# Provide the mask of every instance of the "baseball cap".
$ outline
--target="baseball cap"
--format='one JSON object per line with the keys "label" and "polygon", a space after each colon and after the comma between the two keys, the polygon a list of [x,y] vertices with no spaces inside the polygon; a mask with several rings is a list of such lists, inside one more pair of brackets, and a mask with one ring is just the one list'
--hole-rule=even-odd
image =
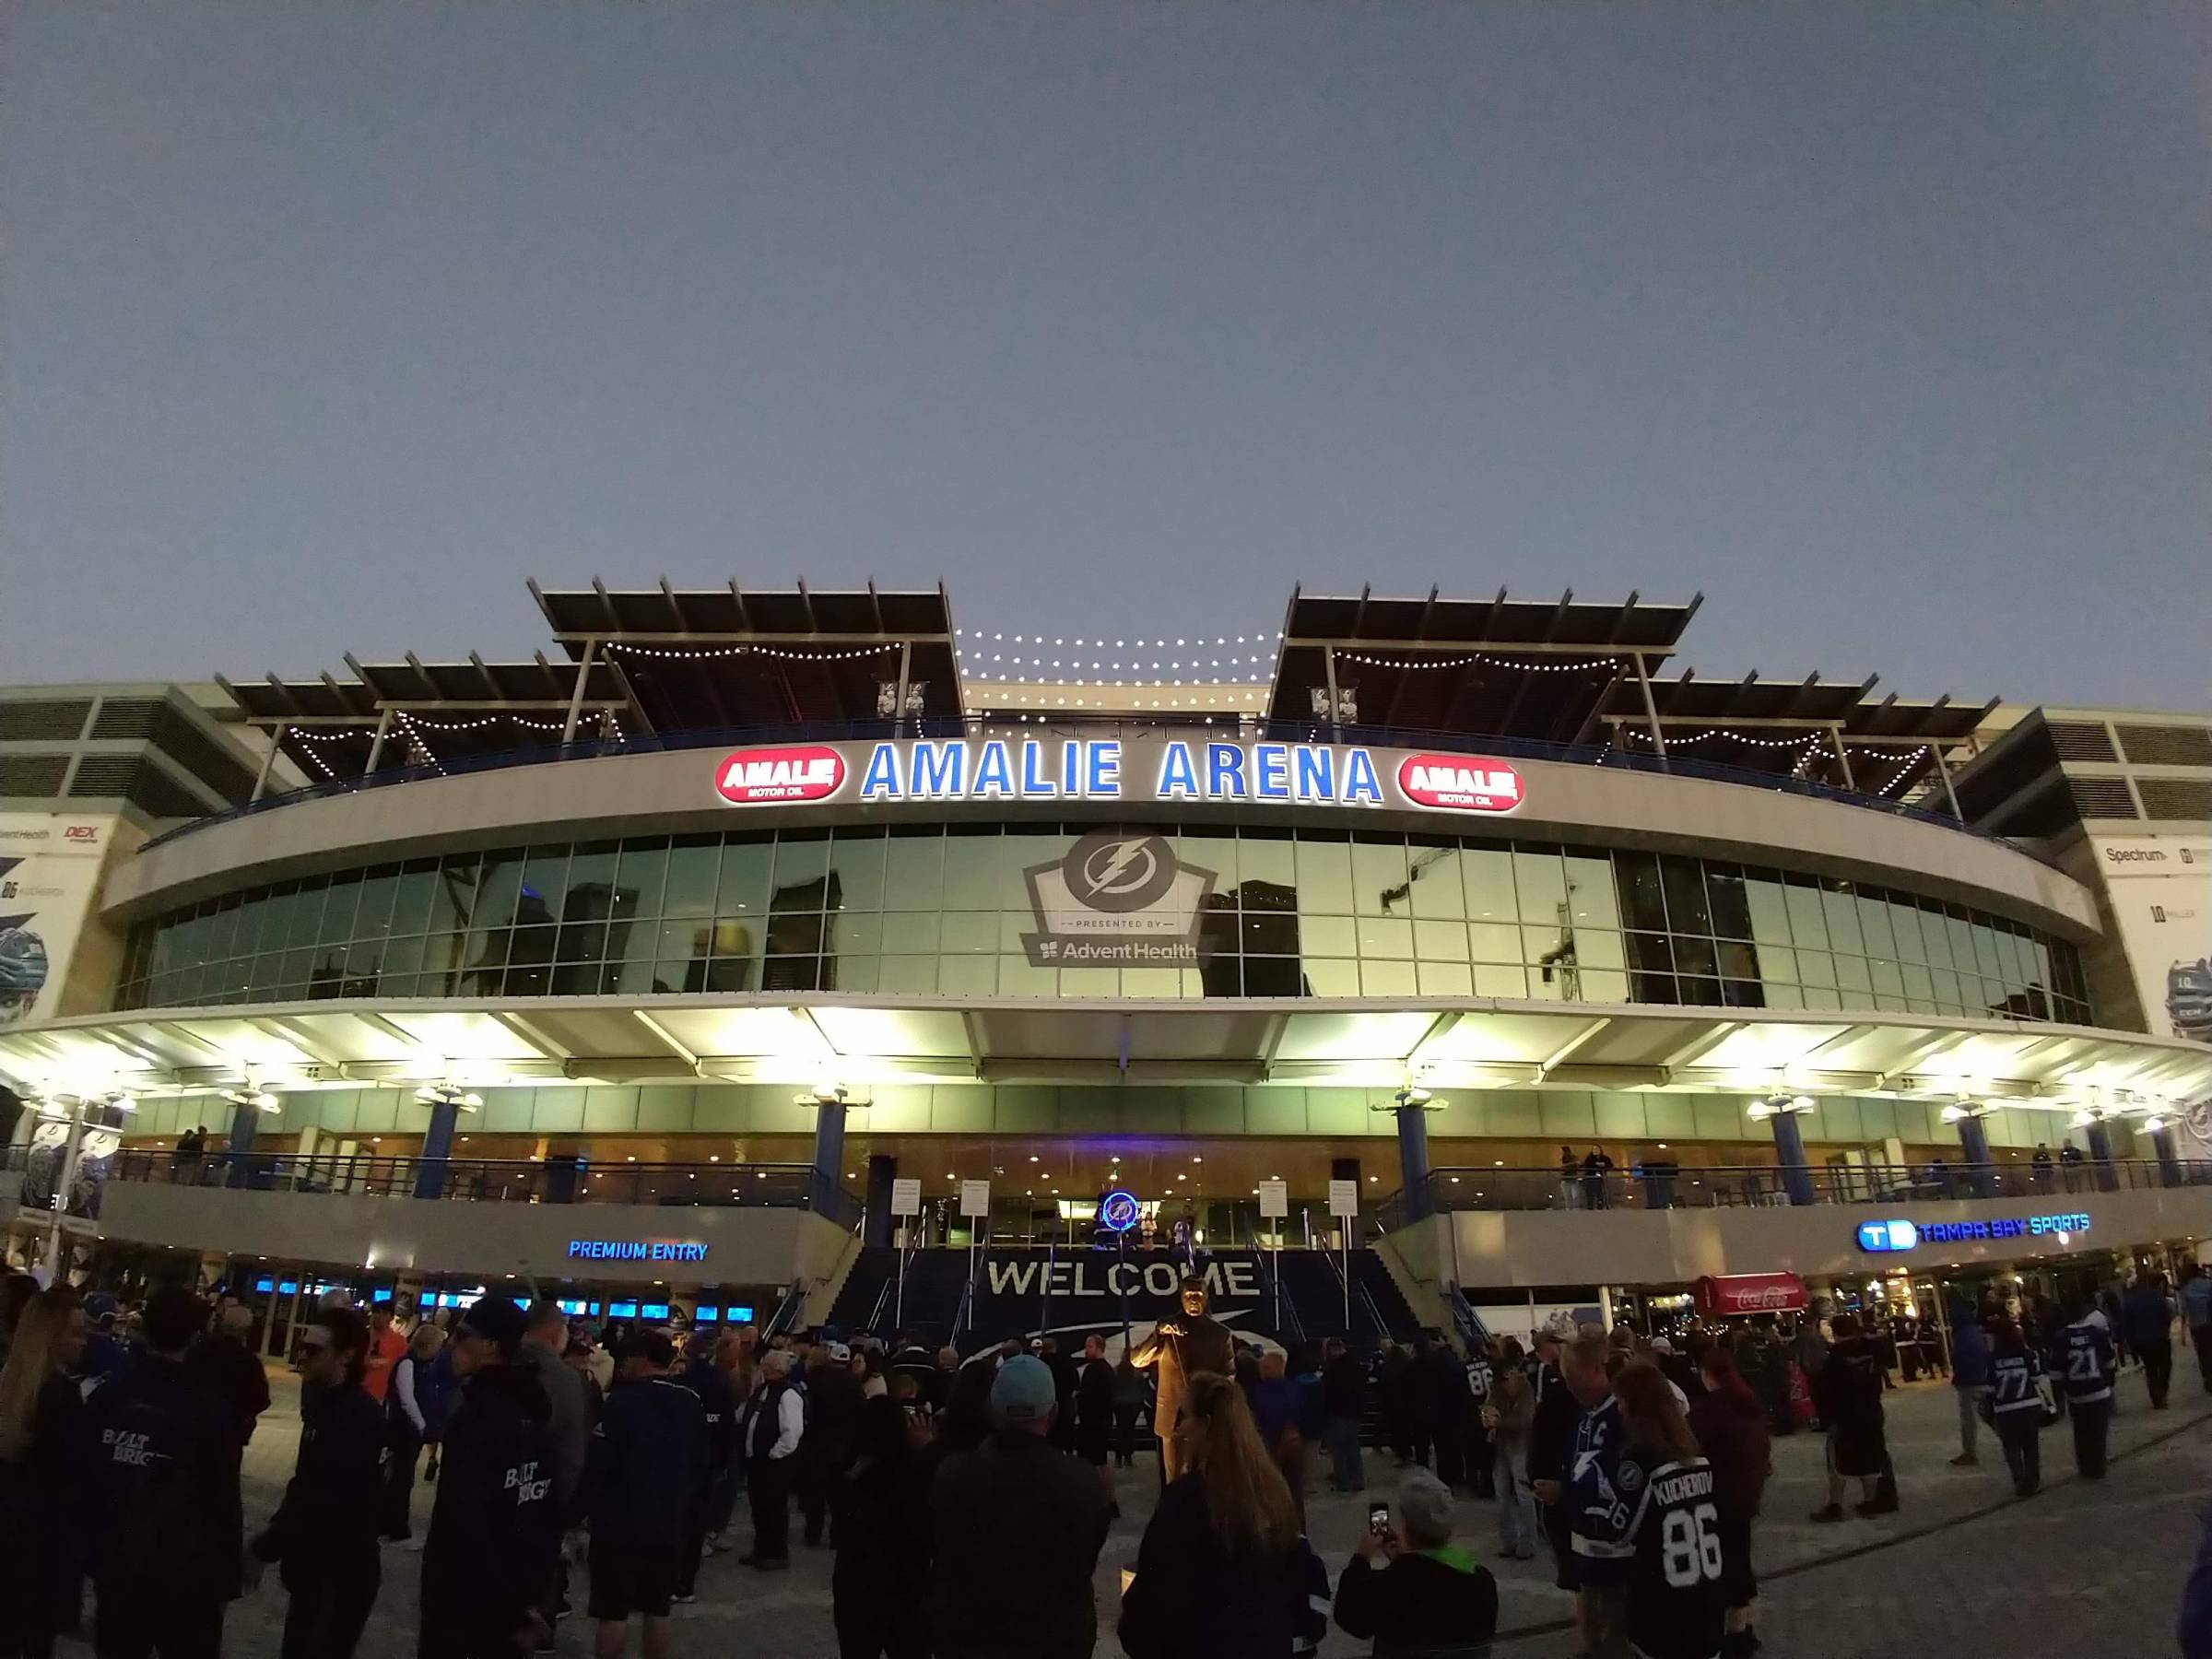
{"label": "baseball cap", "polygon": [[1056,1397],[1053,1374],[1041,1359],[1020,1354],[1006,1359],[999,1368],[990,1392],[990,1406],[994,1418],[1005,1422],[1034,1422],[1052,1414]]}
{"label": "baseball cap", "polygon": [[459,1325],[461,1333],[482,1336],[495,1343],[503,1352],[512,1353],[521,1343],[526,1325],[526,1315],[511,1298],[487,1294],[464,1310]]}
{"label": "baseball cap", "polygon": [[850,1347],[845,1343],[833,1341],[827,1345],[827,1354],[830,1360],[840,1363],[849,1362],[852,1356]]}
{"label": "baseball cap", "polygon": [[1653,1339],[1651,1346],[1654,1352],[1670,1355],[1675,1351],[1671,1340],[1665,1336],[1661,1336]]}

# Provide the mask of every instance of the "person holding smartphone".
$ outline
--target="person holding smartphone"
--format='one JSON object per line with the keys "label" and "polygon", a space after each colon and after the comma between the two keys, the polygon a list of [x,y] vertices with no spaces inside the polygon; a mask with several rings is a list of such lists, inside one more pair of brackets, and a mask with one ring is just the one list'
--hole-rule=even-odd
{"label": "person holding smartphone", "polygon": [[1335,1622],[1349,1636],[1375,1642],[1376,1652],[1474,1647],[1490,1641],[1497,1622],[1498,1596],[1494,1576],[1452,1539],[1453,1497],[1441,1481],[1423,1469],[1411,1472],[1400,1486],[1394,1505],[1371,1507],[1369,1526],[1339,1580],[1335,1599]]}

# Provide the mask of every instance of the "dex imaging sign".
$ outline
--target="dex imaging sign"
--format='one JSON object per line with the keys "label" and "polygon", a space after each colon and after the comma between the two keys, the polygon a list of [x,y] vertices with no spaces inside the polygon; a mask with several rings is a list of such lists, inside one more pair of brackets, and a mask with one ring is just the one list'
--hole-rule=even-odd
{"label": "dex imaging sign", "polygon": [[1167,804],[1230,802],[1360,808],[1406,807],[1450,813],[1505,814],[1517,810],[1526,796],[1519,771],[1497,758],[1375,750],[1360,745],[1144,738],[1019,739],[980,736],[847,746],[797,745],[737,749],[721,758],[712,779],[719,797],[734,806],[790,805],[841,800],[856,804],[1084,801]]}

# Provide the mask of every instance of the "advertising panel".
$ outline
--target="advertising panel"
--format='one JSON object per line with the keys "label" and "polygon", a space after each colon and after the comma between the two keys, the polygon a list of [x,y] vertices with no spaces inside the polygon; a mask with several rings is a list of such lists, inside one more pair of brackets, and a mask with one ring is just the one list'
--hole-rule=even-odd
{"label": "advertising panel", "polygon": [[2212,1042],[2212,838],[2146,837],[2092,838],[2091,844],[2150,1031]]}
{"label": "advertising panel", "polygon": [[71,959],[93,903],[103,863],[112,840],[114,819],[104,818],[72,818],[41,814],[0,814],[0,1030],[55,1013]]}

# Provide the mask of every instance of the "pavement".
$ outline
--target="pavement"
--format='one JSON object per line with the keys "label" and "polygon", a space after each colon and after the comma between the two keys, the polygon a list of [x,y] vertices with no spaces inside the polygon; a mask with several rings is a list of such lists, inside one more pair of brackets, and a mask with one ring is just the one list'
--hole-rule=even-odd
{"label": "pavement", "polygon": [[[2149,1410],[2138,1371],[2122,1377],[2111,1476],[2100,1486],[2073,1476],[2070,1435],[2063,1424],[2043,1437],[2044,1492],[2028,1501],[2014,1499],[1994,1437],[1983,1430],[1979,1468],[1947,1467],[1958,1448],[1954,1394],[1943,1382],[1901,1386],[1886,1397],[1902,1506],[1894,1515],[1821,1525],[1806,1518],[1826,1499],[1820,1440],[1806,1434],[1781,1438],[1754,1549],[1763,1587],[1759,1624],[1768,1653],[1789,1659],[1925,1652],[1936,1642],[1993,1650],[2009,1635],[2041,1659],[2126,1653],[2136,1659],[2173,1653],[2172,1624],[2212,1476],[2212,1403],[2190,1373],[2177,1373],[2171,1409]],[[756,1651],[763,1629],[773,1629],[779,1659],[831,1659],[837,1651],[830,1616],[830,1553],[797,1544],[791,1572],[757,1576],[729,1555],[710,1559],[701,1571],[700,1602],[676,1610],[674,1651],[680,1659]],[[1540,1659],[1573,1654],[1571,1596],[1551,1585],[1548,1565],[1496,1559],[1495,1506],[1464,1500],[1460,1533],[1500,1579],[1501,1652]],[[273,1511],[297,1454],[297,1379],[272,1371],[273,1403],[247,1451],[243,1500],[250,1528]],[[1112,1526],[1095,1576],[1103,1656],[1120,1653],[1112,1636],[1121,1568],[1133,1563],[1158,1485],[1149,1456],[1116,1477],[1123,1518]],[[1308,1502],[1309,1537],[1335,1577],[1365,1526],[1369,1496],[1387,1498],[1395,1465],[1369,1452],[1369,1495],[1328,1493],[1316,1468]],[[412,1659],[420,1556],[386,1546],[382,1592],[359,1651],[362,1659]],[[229,1611],[224,1652],[240,1659],[275,1659],[279,1644],[284,1596],[274,1573]],[[579,1618],[562,1624],[559,1652],[589,1654],[592,1628]],[[1360,1653],[1364,1647],[1333,1630],[1322,1652],[1329,1659]],[[426,1530],[431,1488],[417,1488],[417,1532]],[[745,1541],[742,1503],[734,1541]],[[89,1651],[65,1641],[65,1654]]]}

